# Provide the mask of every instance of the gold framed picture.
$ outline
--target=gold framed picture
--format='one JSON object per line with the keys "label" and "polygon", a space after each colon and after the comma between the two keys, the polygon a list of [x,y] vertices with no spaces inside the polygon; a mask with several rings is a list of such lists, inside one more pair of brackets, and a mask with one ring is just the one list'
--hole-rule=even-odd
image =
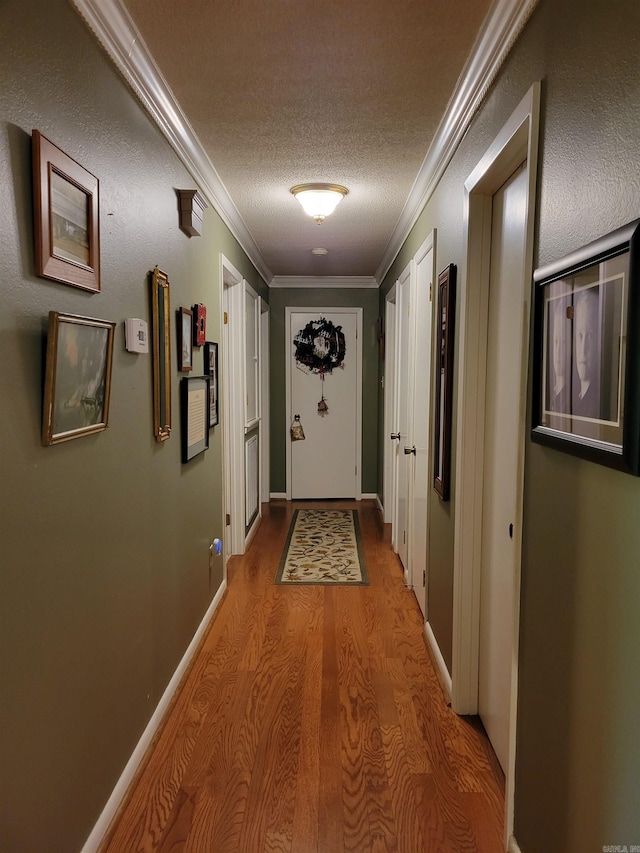
{"label": "gold framed picture", "polygon": [[47,446],[101,431],[107,428],[108,424],[114,333],[116,324],[112,322],[51,311],[49,315],[44,396],[42,435],[42,445]]}

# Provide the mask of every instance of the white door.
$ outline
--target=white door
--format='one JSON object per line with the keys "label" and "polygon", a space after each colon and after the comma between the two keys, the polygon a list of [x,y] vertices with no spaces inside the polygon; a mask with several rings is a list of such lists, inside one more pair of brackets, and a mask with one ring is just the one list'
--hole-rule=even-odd
{"label": "white door", "polygon": [[[289,421],[287,425],[287,439],[289,446],[289,482],[288,495],[292,499],[361,498],[360,455],[361,370],[360,339],[357,329],[361,323],[361,309],[328,309],[286,309],[289,315],[287,349],[289,384]],[[298,414],[306,437],[304,441],[291,441],[289,430],[291,419]],[[339,363],[323,375],[317,369],[333,352]],[[344,346],[343,358],[338,352]],[[310,364],[303,362],[308,355]]]}
{"label": "white door", "polygon": [[518,446],[522,356],[523,288],[527,199],[527,173],[522,165],[493,196],[487,361],[480,610],[479,684],[478,689],[479,714],[503,769],[507,769],[508,752],[514,612],[514,592],[516,561],[514,524],[517,504],[518,476]]}
{"label": "white door", "polygon": [[405,454],[405,448],[411,447],[409,407],[410,401],[410,357],[410,267],[407,267],[396,285],[396,355],[395,362],[396,380],[395,384],[396,404],[395,430],[396,476],[395,497],[396,501],[395,522],[393,533],[394,548],[402,562],[407,580],[409,567],[408,555],[409,541],[409,521],[408,506],[410,475],[413,456]]}
{"label": "white door", "polygon": [[416,256],[416,277],[413,318],[416,332],[413,359],[416,367],[414,371],[413,410],[413,440],[415,448],[415,457],[413,461],[413,485],[410,490],[411,500],[410,512],[412,516],[410,545],[411,583],[422,612],[426,618],[426,584],[428,533],[428,502],[431,492],[429,480],[429,448],[431,355],[433,263],[434,249],[430,239],[431,248],[427,251],[421,250]]}

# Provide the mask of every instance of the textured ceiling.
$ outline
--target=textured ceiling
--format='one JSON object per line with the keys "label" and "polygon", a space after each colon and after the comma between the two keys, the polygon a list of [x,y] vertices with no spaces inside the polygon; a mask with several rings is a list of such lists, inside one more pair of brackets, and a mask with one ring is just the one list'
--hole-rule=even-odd
{"label": "textured ceiling", "polygon": [[[241,0],[123,0],[126,8],[253,236],[267,267],[276,276],[372,276],[376,271],[489,7],[488,0]],[[295,183],[325,181],[346,185],[350,194],[321,226],[305,215],[289,190]],[[319,258],[310,253],[314,247],[327,248],[328,254]]]}

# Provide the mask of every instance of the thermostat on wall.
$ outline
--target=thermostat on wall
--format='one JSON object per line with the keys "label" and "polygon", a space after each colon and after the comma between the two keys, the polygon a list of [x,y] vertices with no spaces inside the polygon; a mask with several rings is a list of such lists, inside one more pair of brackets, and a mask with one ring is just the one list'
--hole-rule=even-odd
{"label": "thermostat on wall", "polygon": [[141,319],[133,318],[129,318],[125,320],[125,344],[127,351],[137,353],[148,353],[148,329],[147,322]]}

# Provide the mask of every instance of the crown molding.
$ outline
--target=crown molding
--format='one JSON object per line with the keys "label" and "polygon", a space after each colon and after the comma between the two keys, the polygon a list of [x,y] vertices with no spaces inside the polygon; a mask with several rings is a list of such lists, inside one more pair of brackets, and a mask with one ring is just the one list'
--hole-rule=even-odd
{"label": "crown molding", "polygon": [[374,276],[381,283],[422,211],[434,192],[483,99],[496,77],[504,61],[535,8],[539,0],[496,0],[493,5],[460,76],[455,90],[420,169],[398,221],[388,243],[381,263]]}
{"label": "crown molding", "polygon": [[70,0],[96,38],[156,123],[198,185],[202,193],[216,210],[266,282],[270,283],[272,275],[258,247],[218,174],[136,28],[134,22],[120,0]]}
{"label": "crown molding", "polygon": [[271,281],[270,286],[272,288],[322,289],[337,288],[359,289],[368,288],[378,288],[378,284],[374,277],[366,276],[274,276]]}
{"label": "crown molding", "polygon": [[[266,282],[272,286],[315,286],[311,284],[273,285],[274,278],[250,232],[181,108],[159,70],[121,0],[70,0],[174,149],[210,204],[214,207]],[[496,0],[477,39],[431,145],[427,153],[385,250],[382,261],[374,277],[375,281],[381,283],[423,209],[431,197],[474,115],[514,43],[537,5],[538,0]],[[318,278],[315,285],[328,286],[328,279]],[[339,284],[331,286],[376,286],[357,284]],[[302,277],[296,280],[310,282],[311,278]],[[291,277],[274,277],[280,280]]]}

